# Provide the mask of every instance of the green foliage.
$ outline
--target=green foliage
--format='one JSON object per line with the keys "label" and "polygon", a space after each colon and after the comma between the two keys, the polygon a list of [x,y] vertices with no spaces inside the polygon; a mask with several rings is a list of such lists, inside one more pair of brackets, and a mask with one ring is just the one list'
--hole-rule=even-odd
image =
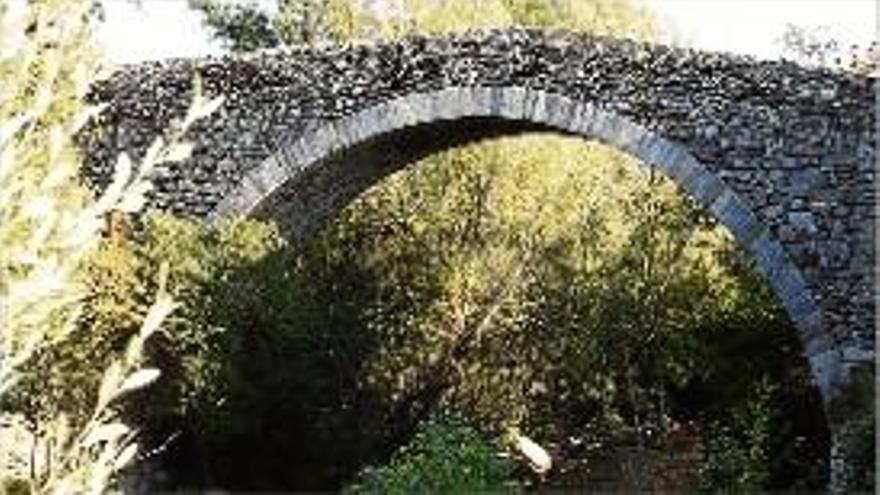
{"label": "green foliage", "polygon": [[[787,351],[762,358],[771,327],[782,335],[793,336],[769,291],[742,263],[726,235],[679,196],[674,186],[642,170],[626,156],[566,138],[551,139],[557,162],[545,159],[538,136],[486,143],[479,154],[473,149],[440,154],[396,175],[358,199],[307,245],[287,251],[270,227],[244,222],[213,233],[193,221],[158,216],[146,221],[147,259],[173,259],[172,290],[187,305],[169,325],[159,353],[177,391],[169,394],[202,468],[178,482],[256,489],[284,485],[328,490],[388,449],[409,441],[412,426],[439,409],[460,409],[489,432],[520,424],[543,443],[562,446],[570,438],[606,449],[627,441],[660,448],[667,416],[696,413],[677,398],[696,385],[730,394],[710,399],[724,409],[743,399],[754,382],[730,356],[751,356],[749,369],[762,370],[762,361],[783,363],[797,353],[797,344],[786,340],[770,347]],[[809,390],[808,378],[800,377],[791,390]],[[596,163],[585,158],[584,148],[605,157]],[[757,348],[735,344],[746,335]],[[335,470],[291,468],[318,464]],[[544,173],[546,190],[533,186]],[[782,434],[786,442],[804,430]],[[785,442],[765,447],[777,453]],[[500,151],[513,146],[512,159]],[[258,482],[245,473],[260,472]],[[507,175],[491,175],[504,166]]]}
{"label": "green foliage", "polygon": [[341,41],[348,40],[360,36],[359,29],[371,20],[368,15],[364,5],[348,0],[279,0],[278,5],[278,15],[273,21],[281,40],[287,44],[308,44],[321,41]]}
{"label": "green foliage", "polygon": [[410,34],[446,34],[476,29],[502,28],[515,26],[611,34],[641,40],[651,39],[658,31],[657,23],[643,3],[632,0],[480,0],[403,0],[396,8],[376,9],[359,0],[277,0],[274,17],[255,3],[223,3],[218,0],[190,0],[190,6],[205,13],[206,23],[214,29],[214,36],[223,40],[235,51],[245,51],[284,44],[288,45],[307,44],[325,41],[346,41],[354,39],[383,39],[396,38]]}
{"label": "green foliage", "polygon": [[232,51],[250,51],[262,48],[269,48],[284,44],[306,44],[329,40],[340,41],[363,35],[359,30],[376,21],[358,3],[347,0],[281,0],[277,2],[275,15],[271,15],[255,2],[227,3],[220,0],[188,0],[191,7],[204,13],[206,24],[212,28],[215,37],[224,41]]}
{"label": "green foliage", "polygon": [[225,41],[230,49],[234,51],[252,51],[257,49],[277,46],[279,42],[278,36],[268,15],[260,10],[256,5],[248,4],[234,4],[222,3],[212,0],[189,0],[190,6],[203,12],[205,16],[205,23],[212,28],[214,36]]}
{"label": "green foliage", "polygon": [[[116,334],[111,328],[121,313],[95,319],[88,311],[89,277],[102,261],[100,242],[104,218],[111,212],[137,212],[150,186],[145,179],[155,164],[184,159],[190,147],[178,142],[187,125],[214,106],[197,98],[183,127],[172,130],[169,141],[157,139],[137,168],[125,154],[119,156],[113,181],[96,201],[78,181],[80,161],[75,151],[74,136],[101,108],[84,106],[83,99],[89,85],[100,75],[101,60],[91,42],[92,1],[51,1],[0,3],[0,243],[3,247],[0,263],[0,399],[3,448],[0,452],[0,488],[27,486],[28,493],[99,493],[109,489],[117,473],[132,463],[138,451],[137,432],[120,417],[121,399],[155,381],[159,370],[143,366],[143,346],[174,306],[158,283],[158,296],[140,314],[144,318],[129,334]],[[128,290],[137,284],[128,271],[116,283]],[[25,435],[31,436],[27,445],[19,441]]]}
{"label": "green foliage", "polygon": [[85,191],[78,186],[75,179],[79,164],[73,150],[71,136],[93,111],[82,108],[78,98],[97,69],[89,57],[83,1],[64,6],[57,2],[46,2],[38,7],[18,10],[9,5],[0,4],[0,47],[0,129],[0,232],[0,242],[4,247],[0,265],[3,327],[0,354],[0,395],[4,395],[14,383],[16,369],[47,343],[61,340],[70,332],[81,292],[74,279],[81,262],[94,244],[100,225],[100,213],[87,208]]}
{"label": "green foliage", "polygon": [[39,430],[39,426],[62,414],[68,417],[72,425],[80,426],[88,420],[95,402],[103,371],[124,347],[126,343],[137,331],[148,304],[148,295],[138,275],[139,261],[127,250],[106,241],[101,241],[84,259],[81,277],[83,294],[81,313],[75,328],[71,329],[62,344],[47,346],[36,352],[24,366],[22,379],[6,399],[7,406],[24,414],[32,430]]}
{"label": "green foliage", "polygon": [[[169,263],[168,290],[181,305],[152,342],[150,352],[152,362],[163,369],[165,380],[157,385],[149,400],[149,407],[137,412],[142,421],[150,425],[150,438],[158,445],[170,435],[195,434],[195,447],[206,453],[202,462],[214,464],[213,455],[221,453],[228,440],[251,434],[249,418],[262,422],[266,411],[274,403],[266,399],[273,394],[272,384],[289,375],[285,365],[267,355],[273,344],[263,348],[259,340],[277,335],[280,340],[288,334],[276,326],[279,319],[288,318],[295,309],[295,293],[272,290],[272,284],[289,271],[281,261],[263,271],[257,268],[275,255],[281,256],[282,241],[272,226],[254,221],[228,222],[216,229],[208,228],[201,220],[153,212],[144,216],[137,241],[123,248],[127,257],[134,257],[139,279],[155,282],[160,261]],[[293,359],[297,354],[283,355],[284,348],[278,348],[278,358]],[[264,366],[266,375],[255,377],[252,369]],[[115,304],[98,304],[95,308],[113,309]],[[284,300],[282,309],[272,307],[280,298]],[[107,288],[98,293],[108,295],[113,292]],[[249,458],[255,452],[241,451]],[[137,304],[129,299],[121,305]],[[136,294],[128,293],[130,299],[137,299]],[[223,472],[223,467],[208,470]],[[168,431],[163,425],[172,425]]]}
{"label": "green foliage", "polygon": [[[559,422],[561,410],[569,410],[580,426],[601,433],[637,408],[652,406],[665,384],[684,384],[697,368],[696,342],[688,330],[730,304],[730,270],[718,258],[731,247],[727,238],[680,199],[671,184],[658,182],[624,155],[574,140],[539,136],[485,143],[480,147],[441,154],[402,172],[354,203],[322,237],[322,248],[341,253],[328,259],[358,264],[380,281],[374,300],[362,299],[362,325],[379,335],[379,349],[370,360],[368,382],[404,410],[426,398],[420,392],[435,387],[434,407],[450,401],[496,431],[527,421],[530,429],[563,438],[573,430]],[[327,263],[327,258],[309,260],[308,264]],[[637,373],[635,378],[624,373],[625,368]],[[653,266],[644,260],[653,255]],[[554,149],[554,161],[546,155]]]}
{"label": "green foliage", "polygon": [[398,450],[388,464],[379,468],[367,468],[361,474],[358,482],[345,491],[355,494],[467,493],[501,493],[516,492],[515,485],[511,480],[512,467],[508,460],[499,457],[499,448],[486,441],[477,431],[458,420],[446,419],[429,421],[422,425],[409,443]]}
{"label": "green foliage", "polygon": [[216,230],[207,228],[199,219],[180,217],[159,213],[151,213],[145,217],[142,242],[135,246],[135,254],[141,261],[147,280],[156,278],[155,268],[162,259],[170,265],[169,290],[182,306],[176,317],[169,320],[157,342],[157,354],[167,361],[164,366],[177,373],[171,382],[176,387],[174,408],[181,411],[218,400],[228,383],[228,377],[222,375],[224,356],[222,345],[233,345],[227,339],[245,338],[241,332],[230,334],[227,326],[218,326],[219,314],[240,314],[248,312],[242,305],[252,295],[251,288],[242,287],[231,280],[232,274],[242,267],[256,262],[281,246],[280,238],[271,226],[252,221],[228,222]]}
{"label": "green foliage", "polygon": [[763,380],[744,403],[738,404],[721,419],[710,425],[707,445],[708,459],[704,476],[704,482],[707,489],[730,491],[739,493],[759,490],[765,486],[770,475],[770,437],[779,418],[773,415],[778,414],[771,404],[771,399],[774,392],[769,382]]}

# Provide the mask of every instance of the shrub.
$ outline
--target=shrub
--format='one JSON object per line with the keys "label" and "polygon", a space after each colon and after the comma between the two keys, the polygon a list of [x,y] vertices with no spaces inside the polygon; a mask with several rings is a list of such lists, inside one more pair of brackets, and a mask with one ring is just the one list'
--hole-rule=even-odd
{"label": "shrub", "polygon": [[477,431],[458,420],[446,418],[438,420],[430,420],[422,425],[408,444],[397,451],[387,465],[379,468],[368,468],[361,473],[358,483],[349,488],[348,492],[354,494],[467,493],[516,492],[516,486],[510,482],[512,467],[508,460],[500,458],[496,446],[486,441]]}
{"label": "shrub", "polygon": [[[141,209],[150,186],[146,179],[155,164],[186,158],[190,148],[177,142],[189,123],[211,111],[220,101],[205,101],[198,95],[181,129],[174,129],[169,140],[157,139],[137,168],[124,153],[118,159],[113,182],[96,201],[78,182],[80,163],[72,138],[100,107],[83,107],[82,100],[90,84],[97,76],[101,66],[89,39],[92,1],[49,0],[41,2],[0,2],[0,245],[4,246],[0,262],[0,405],[3,411],[0,424],[20,424],[21,415],[29,413],[31,440],[28,445],[6,441],[13,436],[4,431],[0,463],[0,488],[35,493],[98,493],[107,489],[115,475],[133,461],[138,451],[136,431],[119,418],[119,399],[157,379],[158,370],[143,367],[143,346],[174,306],[162,288],[164,277],[158,277],[158,295],[137,329],[116,346],[101,368],[68,346],[84,319],[87,269],[101,235],[104,218],[111,211],[131,212]],[[62,363],[77,362],[93,370],[87,374],[94,389],[86,399],[78,399],[71,419],[67,413],[70,389],[83,390],[79,377],[65,372]],[[29,472],[23,473],[7,468],[30,453]],[[38,446],[47,448],[40,467],[34,465]]]}
{"label": "shrub", "polygon": [[745,492],[763,489],[770,476],[769,442],[777,419],[774,415],[777,411],[772,405],[773,389],[765,380],[754,392],[753,396],[741,404],[737,404],[727,415],[710,425],[707,446],[707,459],[703,482],[706,488],[730,490],[736,492]]}

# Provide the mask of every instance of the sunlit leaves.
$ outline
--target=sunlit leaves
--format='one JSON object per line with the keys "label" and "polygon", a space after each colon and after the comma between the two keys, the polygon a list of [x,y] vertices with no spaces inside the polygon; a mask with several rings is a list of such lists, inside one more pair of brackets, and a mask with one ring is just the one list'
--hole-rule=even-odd
{"label": "sunlit leaves", "polygon": [[[185,159],[192,147],[178,144],[186,127],[177,128],[150,149],[154,152],[136,165],[126,153],[118,158],[112,183],[96,202],[79,182],[80,159],[74,145],[74,135],[104,107],[83,105],[82,100],[90,84],[105,73],[90,39],[90,1],[51,0],[43,2],[18,2],[16,9],[0,2],[3,47],[0,59],[0,246],[0,397],[4,414],[24,414],[32,425],[35,445],[51,441],[54,447],[45,473],[31,465],[31,489],[36,493],[98,493],[107,489],[111,476],[135,458],[134,431],[125,429],[114,420],[119,399],[145,387],[158,378],[158,369],[142,368],[143,344],[175,306],[163,290],[124,354],[115,354],[119,347],[99,340],[107,334],[95,331],[85,353],[75,340],[76,331],[97,321],[81,319],[86,312],[84,279],[101,236],[106,214],[139,211],[151,187],[148,178],[156,162]],[[190,112],[188,124],[216,109],[222,101],[203,98],[199,97]],[[92,361],[99,348],[108,353]],[[81,416],[91,406],[90,416]]]}
{"label": "sunlit leaves", "polygon": [[346,41],[356,39],[392,39],[411,34],[447,34],[479,29],[505,28],[514,26],[610,34],[644,40],[655,38],[659,29],[653,16],[644,2],[633,0],[403,0],[383,3],[383,8],[377,8],[369,3],[355,0],[278,0],[275,16],[255,5],[239,4],[228,5],[216,0],[190,0],[191,5],[206,13],[207,24],[214,28],[215,36],[227,42],[234,51],[246,51],[283,44],[294,45],[330,41]]}
{"label": "sunlit leaves", "polygon": [[347,489],[346,493],[357,494],[459,493],[479,493],[516,492],[516,486],[510,482],[512,467],[509,461],[498,457],[496,446],[481,437],[480,433],[471,427],[453,419],[446,418],[438,420],[433,420],[422,425],[409,444],[401,447],[387,465],[379,468],[368,468],[362,471],[356,483]]}
{"label": "sunlit leaves", "polygon": [[161,373],[157,368],[145,368],[136,371],[127,377],[119,386],[118,394],[123,394],[146,387],[158,379]]}

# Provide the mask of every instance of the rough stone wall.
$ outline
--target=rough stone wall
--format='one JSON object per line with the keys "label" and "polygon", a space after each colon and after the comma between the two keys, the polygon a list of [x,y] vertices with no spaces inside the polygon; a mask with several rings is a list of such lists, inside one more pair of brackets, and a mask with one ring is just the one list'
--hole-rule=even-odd
{"label": "rough stone wall", "polygon": [[[284,162],[298,136],[414,94],[439,94],[449,88],[523,88],[535,94],[557,95],[620,118],[680,146],[741,199],[774,242],[778,240],[804,280],[823,317],[822,330],[845,360],[873,360],[875,175],[874,160],[874,96],[872,79],[822,70],[810,70],[785,62],[759,62],[746,57],[683,50],[605,38],[506,30],[439,39],[413,38],[390,44],[338,46],[270,52],[246,56],[169,61],[128,67],[95,89],[94,98],[111,104],[99,127],[85,133],[83,140],[89,163],[87,175],[99,183],[107,177],[116,153],[124,149],[140,155],[153,137],[184,112],[189,101],[193,76],[199,74],[209,95],[226,95],[224,107],[191,130],[197,146],[190,161],[158,171],[154,206],[206,216],[241,183],[244,176],[264,166],[267,159],[283,160],[268,167],[283,170],[303,165]],[[444,102],[427,102],[426,110],[442,116]],[[376,177],[364,176],[360,189]],[[456,133],[454,125],[441,129],[446,133]],[[386,118],[378,114],[370,122]]]}

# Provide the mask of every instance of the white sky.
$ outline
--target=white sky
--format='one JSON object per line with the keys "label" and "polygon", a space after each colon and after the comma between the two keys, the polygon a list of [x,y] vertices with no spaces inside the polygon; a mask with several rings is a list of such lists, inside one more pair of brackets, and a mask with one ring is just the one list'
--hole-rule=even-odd
{"label": "white sky", "polygon": [[[677,36],[676,43],[709,50],[750,54],[763,58],[779,58],[781,46],[778,41],[788,23],[806,27],[826,26],[844,45],[854,43],[866,45],[876,38],[878,21],[877,4],[880,0],[645,0],[662,18],[673,25]],[[105,46],[108,57],[114,62],[123,63],[179,56],[190,56],[222,52],[221,47],[208,39],[208,34],[201,24],[201,15],[187,9],[185,0],[141,0],[141,8],[129,0],[105,0],[107,21],[98,34]]]}
{"label": "white sky", "polygon": [[663,18],[670,20],[675,26],[675,30],[684,38],[680,41],[688,45],[708,50],[750,54],[764,58],[778,58],[782,49],[778,41],[788,23],[806,27],[827,26],[832,34],[845,46],[851,44],[868,45],[877,35],[877,0],[648,0],[648,4]]}
{"label": "white sky", "polygon": [[103,45],[107,56],[113,62],[122,63],[181,56],[193,56],[221,52],[220,44],[210,41],[208,32],[203,28],[200,14],[189,9],[185,0],[141,0],[140,7],[130,0],[104,0],[106,21],[98,30],[98,38]]}

